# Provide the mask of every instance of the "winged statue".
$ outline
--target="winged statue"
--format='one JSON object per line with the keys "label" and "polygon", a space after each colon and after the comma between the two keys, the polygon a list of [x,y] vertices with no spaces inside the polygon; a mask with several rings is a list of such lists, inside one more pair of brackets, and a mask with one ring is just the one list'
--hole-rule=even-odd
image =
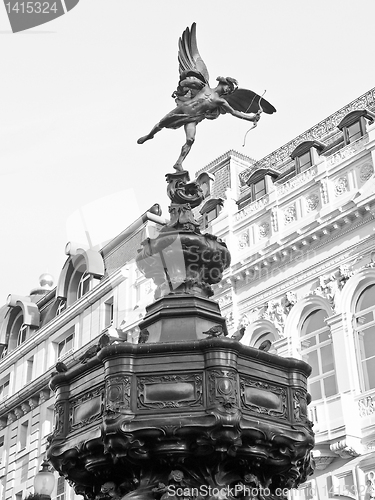
{"label": "winged statue", "polygon": [[238,118],[253,122],[253,126],[256,126],[262,112],[269,114],[276,112],[275,108],[261,96],[250,90],[239,88],[238,83],[234,78],[220,76],[216,79],[218,83],[214,89],[209,86],[209,74],[206,66],[198,51],[196,36],[196,23],[193,23],[190,29],[186,28],[179,40],[178,60],[180,77],[177,89],[172,95],[176,103],[176,107],[159,121],[148,134],[138,139],[137,143],[141,144],[153,138],[155,134],[165,128],[177,129],[183,126],[185,131],[186,141],[182,147],[180,156],[174,166],[177,171],[183,171],[182,164],[189,152],[195,140],[197,124],[206,119],[216,119],[222,114],[229,113]]}

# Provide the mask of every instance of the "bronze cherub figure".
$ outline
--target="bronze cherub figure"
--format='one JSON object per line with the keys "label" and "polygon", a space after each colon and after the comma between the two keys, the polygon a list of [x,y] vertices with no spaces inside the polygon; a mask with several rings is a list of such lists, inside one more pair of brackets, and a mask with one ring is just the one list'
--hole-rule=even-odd
{"label": "bronze cherub figure", "polygon": [[273,114],[277,110],[268,102],[257,94],[249,90],[238,88],[238,82],[232,78],[217,77],[218,85],[214,88],[209,87],[209,76],[206,66],[199,53],[196,38],[196,25],[194,22],[190,29],[186,28],[179,40],[179,48],[178,55],[180,79],[177,89],[172,95],[176,103],[176,107],[157,123],[148,134],[137,140],[140,145],[153,138],[155,134],[165,128],[177,129],[184,125],[186,141],[182,148],[181,153],[174,167],[178,171],[183,171],[182,163],[188,154],[195,139],[197,124],[205,119],[215,119],[222,114],[229,113],[236,117],[253,122],[255,127],[262,111],[268,114]]}

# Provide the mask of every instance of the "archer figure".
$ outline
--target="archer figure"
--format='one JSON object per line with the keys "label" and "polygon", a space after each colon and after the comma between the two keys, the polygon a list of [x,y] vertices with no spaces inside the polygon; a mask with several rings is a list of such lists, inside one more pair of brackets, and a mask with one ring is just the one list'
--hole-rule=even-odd
{"label": "archer figure", "polygon": [[179,40],[179,50],[178,55],[180,79],[177,89],[172,95],[176,103],[176,108],[159,121],[148,134],[137,140],[140,145],[153,138],[155,134],[165,128],[177,129],[184,125],[186,141],[182,148],[181,153],[174,167],[178,171],[183,171],[182,163],[188,154],[195,139],[197,124],[205,119],[215,119],[222,114],[229,113],[238,118],[250,121],[256,126],[262,111],[268,114],[273,114],[277,110],[268,102],[257,94],[249,90],[238,88],[238,82],[232,78],[217,77],[218,85],[213,89],[208,84],[209,76],[206,66],[199,53],[196,38],[196,24],[193,23],[191,29],[186,28]]}

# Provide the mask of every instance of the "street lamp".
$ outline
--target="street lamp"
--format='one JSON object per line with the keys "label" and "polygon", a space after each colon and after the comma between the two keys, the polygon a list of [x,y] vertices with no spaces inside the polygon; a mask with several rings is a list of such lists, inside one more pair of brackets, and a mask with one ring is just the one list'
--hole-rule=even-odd
{"label": "street lamp", "polygon": [[34,488],[35,494],[39,496],[42,500],[49,500],[55,484],[55,477],[53,473],[50,469],[49,463],[45,458],[41,465],[41,469],[36,475],[34,481]]}

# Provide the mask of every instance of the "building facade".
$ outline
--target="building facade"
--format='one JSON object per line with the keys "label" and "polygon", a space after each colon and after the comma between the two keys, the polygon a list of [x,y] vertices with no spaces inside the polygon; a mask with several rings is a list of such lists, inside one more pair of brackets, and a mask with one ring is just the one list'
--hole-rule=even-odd
{"label": "building facade", "polygon": [[[240,342],[255,347],[265,346],[278,355],[303,359],[313,366],[308,388],[312,399],[308,410],[317,436],[314,452],[315,472],[299,490],[291,492],[291,498],[303,500],[345,497],[366,499],[375,498],[375,178],[375,88],[374,88],[258,162],[234,151],[228,152],[202,169],[213,175],[209,198],[195,211],[203,231],[211,232],[225,241],[233,259],[221,283],[215,286],[215,295],[231,335],[244,328]],[[165,220],[155,213],[147,213],[100,250],[85,248],[73,243],[66,246],[67,259],[55,287],[48,276],[42,276],[40,286],[25,297],[10,295],[7,303],[0,311],[0,499],[22,498],[33,489],[33,480],[43,458],[53,424],[53,395],[47,386],[58,360],[69,366],[85,361],[88,348],[96,344],[101,334],[106,331],[130,342],[138,342],[138,323],[153,298],[153,285],[136,270],[135,257],[142,240],[156,235]],[[62,478],[58,478],[53,496],[59,500],[74,499],[74,493]],[[298,400],[292,411],[299,413]]]}

